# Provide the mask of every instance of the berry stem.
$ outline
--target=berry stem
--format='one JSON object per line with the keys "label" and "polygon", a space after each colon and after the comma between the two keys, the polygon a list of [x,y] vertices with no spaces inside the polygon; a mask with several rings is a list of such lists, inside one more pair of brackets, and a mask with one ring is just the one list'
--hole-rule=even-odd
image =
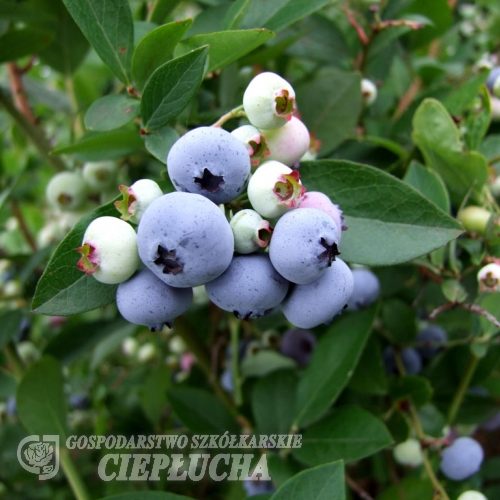
{"label": "berry stem", "polygon": [[61,447],[59,455],[61,465],[65,475],[70,485],[74,495],[77,500],[90,500],[90,497],[86,489],[86,486],[78,472],[77,468],[72,460],[68,450],[64,447]]}
{"label": "berry stem", "polygon": [[231,350],[232,348],[231,368],[233,383],[235,404],[239,407],[242,403],[241,380],[239,369],[239,338],[240,320],[236,318],[230,318]]}
{"label": "berry stem", "polygon": [[243,105],[240,105],[222,116],[211,126],[216,127],[222,127],[222,125],[228,121],[233,118],[246,116],[246,114],[244,110]]}
{"label": "berry stem", "polygon": [[449,410],[447,420],[449,425],[453,424],[455,420],[461,405],[466,392],[470,384],[478,364],[480,358],[472,354],[470,358],[464,374],[453,400]]}

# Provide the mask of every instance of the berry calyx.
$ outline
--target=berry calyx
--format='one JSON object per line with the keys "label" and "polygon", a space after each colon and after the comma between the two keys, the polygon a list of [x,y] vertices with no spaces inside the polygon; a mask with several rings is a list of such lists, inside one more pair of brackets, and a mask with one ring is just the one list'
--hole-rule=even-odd
{"label": "berry calyx", "polygon": [[121,219],[126,221],[130,220],[134,213],[132,205],[137,201],[131,190],[128,186],[124,185],[120,185],[119,190],[123,197],[122,199],[115,202],[114,204],[116,208],[121,214]]}
{"label": "berry calyx", "polygon": [[478,273],[477,278],[479,286],[479,291],[484,292],[488,292],[492,293],[496,292],[500,290],[500,265],[496,263],[492,263],[487,265],[480,269]]}
{"label": "berry calyx", "polygon": [[79,269],[87,274],[93,274],[96,270],[98,266],[98,258],[96,248],[91,243],[87,243],[76,249],[82,256],[77,264],[78,269]]}
{"label": "berry calyx", "polygon": [[295,110],[295,97],[290,95],[290,93],[287,89],[283,89],[278,92],[275,98],[275,105],[276,115],[284,118],[288,121],[292,120],[292,115]]}
{"label": "berry calyx", "polygon": [[283,174],[280,179],[275,185],[273,190],[278,198],[281,205],[293,208],[298,207],[301,200],[307,189],[300,183],[300,177],[299,172],[295,170],[288,174]]}
{"label": "berry calyx", "polygon": [[176,275],[180,273],[184,268],[184,264],[178,261],[175,250],[170,251],[166,249],[160,245],[158,245],[158,258],[154,262],[156,265],[163,266],[163,273]]}
{"label": "berry calyx", "polygon": [[157,183],[148,179],[140,179],[130,186],[120,185],[119,189],[123,197],[122,200],[115,201],[115,206],[121,214],[121,219],[138,224],[144,212],[151,203],[158,198],[163,195],[163,193]]}

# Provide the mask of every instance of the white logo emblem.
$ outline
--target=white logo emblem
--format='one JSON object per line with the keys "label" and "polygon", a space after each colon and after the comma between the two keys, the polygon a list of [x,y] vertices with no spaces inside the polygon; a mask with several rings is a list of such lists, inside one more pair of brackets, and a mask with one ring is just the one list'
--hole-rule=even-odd
{"label": "white logo emblem", "polygon": [[26,437],[19,443],[17,451],[17,457],[20,464],[24,469],[31,473],[38,475],[39,480],[45,480],[50,479],[56,475],[59,469],[59,435],[32,435]]}

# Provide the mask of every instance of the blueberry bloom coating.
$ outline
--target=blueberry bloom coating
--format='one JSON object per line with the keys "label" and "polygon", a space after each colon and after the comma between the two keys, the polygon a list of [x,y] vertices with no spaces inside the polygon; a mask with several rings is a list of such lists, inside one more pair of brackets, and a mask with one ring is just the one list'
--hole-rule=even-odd
{"label": "blueberry bloom coating", "polygon": [[244,191],[250,174],[251,164],[249,155],[245,144],[225,130],[214,127],[199,127],[188,132],[177,141],[170,150],[167,157],[167,168],[169,176],[177,191],[199,194],[204,196],[217,204],[222,204],[233,200]]}
{"label": "blueberry bloom coating", "polygon": [[222,211],[213,203],[203,196],[195,194],[175,192],[164,195],[153,202],[144,213],[139,225],[137,238],[140,258],[143,262],[156,276],[169,285],[177,287],[191,287],[204,284],[221,275],[227,268],[231,262],[234,246],[233,232]]}
{"label": "blueberry bloom coating", "polygon": [[352,271],[354,280],[354,290],[348,305],[349,310],[357,310],[365,308],[376,302],[380,294],[380,284],[378,278],[371,270],[362,268],[360,269],[355,269]]}
{"label": "blueberry bloom coating", "polygon": [[120,313],[130,323],[147,326],[152,330],[162,329],[164,324],[171,327],[174,319],[185,312],[190,306],[193,294],[191,288],[175,288],[168,285],[156,277],[153,273],[146,269],[142,269],[126,282],[121,283],[118,287],[116,296],[117,306]]}
{"label": "blueberry bloom coating", "polygon": [[463,480],[478,472],[484,457],[484,453],[480,444],[475,440],[469,437],[462,437],[457,439],[447,448],[442,453],[440,468],[444,475],[450,479],[457,481]]}
{"label": "blueberry bloom coating", "polygon": [[[420,355],[416,349],[412,348],[405,348],[400,353],[401,359],[406,373],[410,375],[417,375],[422,369],[422,361]],[[394,354],[394,349],[388,345],[384,352],[384,362],[386,370],[390,373],[397,373],[398,370]]]}
{"label": "blueberry bloom coating", "polygon": [[312,208],[304,208],[290,211],[282,216],[275,226],[271,240],[269,254],[272,264],[281,275],[291,282],[301,284],[308,284],[318,279],[340,254],[338,250],[338,231],[336,225],[329,216],[320,210]]}
{"label": "blueberry bloom coating", "polygon": [[486,84],[487,87],[490,92],[491,93],[496,95],[497,87],[500,87],[500,66],[497,66],[492,69],[488,77]]}
{"label": "blueberry bloom coating", "polygon": [[306,366],[309,362],[313,351],[316,345],[316,337],[309,330],[295,329],[286,331],[281,339],[280,350],[281,353],[293,359],[301,366]]}
{"label": "blueberry bloom coating", "polygon": [[345,229],[342,214],[342,210],[340,210],[339,206],[333,203],[327,195],[321,192],[313,191],[307,191],[304,195],[298,208],[316,208],[323,211],[331,217],[337,226],[339,242],[340,244],[342,230]]}
{"label": "blueberry bloom coating", "polygon": [[436,342],[447,342],[447,336],[446,331],[442,328],[436,325],[430,325],[424,329],[420,331],[416,338],[416,342],[426,343],[430,344],[422,347],[418,347],[417,349],[419,353],[424,360],[429,360],[433,358],[440,351],[441,347],[438,345],[429,345]]}
{"label": "blueberry bloom coating", "polygon": [[335,316],[341,312],[348,302],[353,290],[353,279],[351,270],[342,260],[337,258],[318,280],[306,285],[295,285],[286,300],[282,305],[283,312],[288,321],[297,327],[305,329],[314,327],[324,323],[329,323]]}
{"label": "blueberry bloom coating", "polygon": [[238,317],[244,319],[256,318],[262,316],[268,311],[282,302],[286,295],[289,287],[289,282],[279,275],[272,265],[267,255],[263,253],[244,255],[235,255],[228,269],[220,277],[206,284],[206,290],[209,297],[217,306],[226,311],[232,312]]}

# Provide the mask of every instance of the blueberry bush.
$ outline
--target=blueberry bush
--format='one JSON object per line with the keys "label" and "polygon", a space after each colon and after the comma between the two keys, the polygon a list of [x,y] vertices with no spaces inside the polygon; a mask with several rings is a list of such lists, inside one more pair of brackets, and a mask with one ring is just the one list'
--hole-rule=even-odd
{"label": "blueberry bush", "polygon": [[[495,500],[500,496],[500,5],[494,0],[9,0],[0,3],[0,499],[151,500],[214,499],[331,500]],[[252,469],[265,461],[269,474],[217,481],[209,473],[173,481],[164,462],[140,479],[155,453],[188,455],[251,454]],[[17,445],[30,435],[58,435],[60,469],[51,480],[42,480],[21,466]],[[69,436],[85,443],[88,436],[169,437],[215,435],[217,446],[160,448],[67,446]],[[300,447],[276,446],[277,435],[300,439]],[[236,447],[232,435],[254,441],[254,448]],[[104,481],[100,467],[106,457],[106,477]]]}

